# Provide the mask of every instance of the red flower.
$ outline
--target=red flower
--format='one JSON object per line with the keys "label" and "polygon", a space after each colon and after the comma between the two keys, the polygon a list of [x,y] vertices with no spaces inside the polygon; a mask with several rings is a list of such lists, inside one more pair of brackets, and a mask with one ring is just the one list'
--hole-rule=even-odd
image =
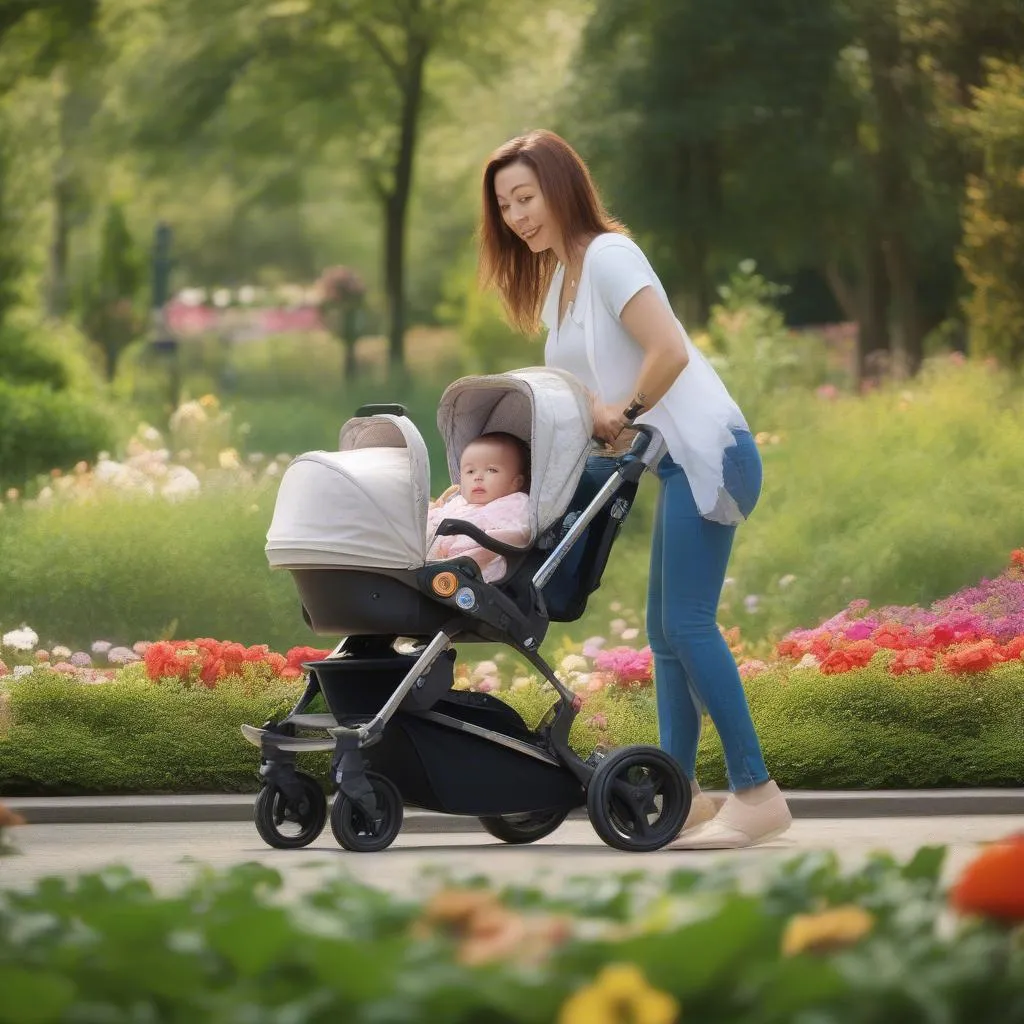
{"label": "red flower", "polygon": [[944,666],[953,673],[970,673],[986,671],[1002,660],[1001,650],[991,639],[977,643],[960,646],[945,653]]}
{"label": "red flower", "polygon": [[876,646],[869,640],[859,640],[845,646],[842,651],[847,657],[853,667],[864,667],[870,662],[877,650]]}
{"label": "red flower", "polygon": [[909,644],[911,631],[907,626],[896,624],[883,624],[872,632],[870,639],[878,648],[897,650],[904,650]]}
{"label": "red flower", "polygon": [[788,657],[801,658],[806,652],[804,647],[798,640],[791,638],[784,638],[776,644],[776,652],[779,657]]}
{"label": "red flower", "polygon": [[820,665],[820,671],[824,674],[839,674],[847,672],[856,667],[855,663],[849,656],[846,650],[837,650],[831,652],[825,656]]}
{"label": "red flower", "polygon": [[961,913],[982,915],[1012,922],[1024,920],[1024,832],[987,846],[965,869],[950,893],[951,904]]}
{"label": "red flower", "polygon": [[1024,568],[1024,548],[1019,548],[1011,551],[1011,565],[1015,566],[1019,568]]}
{"label": "red flower", "polygon": [[810,645],[809,652],[815,655],[819,660],[824,661],[829,653],[832,649],[832,634],[827,632],[817,635]]}
{"label": "red flower", "polygon": [[934,649],[944,648],[950,645],[954,641],[956,634],[952,627],[943,623],[939,623],[931,628],[927,635],[929,645]]}
{"label": "red flower", "polygon": [[935,669],[935,659],[931,652],[919,649],[907,649],[897,653],[889,664],[889,672],[894,675],[900,675],[910,672],[929,672]]}
{"label": "red flower", "polygon": [[1004,661],[1009,661],[1024,658],[1024,634],[1014,638],[1001,647],[1001,652]]}

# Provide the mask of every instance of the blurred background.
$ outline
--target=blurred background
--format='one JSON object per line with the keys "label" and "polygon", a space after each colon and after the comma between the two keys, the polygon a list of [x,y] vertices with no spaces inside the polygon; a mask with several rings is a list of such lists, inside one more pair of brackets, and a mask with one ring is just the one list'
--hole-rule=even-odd
{"label": "blurred background", "polygon": [[[767,465],[763,506],[741,533],[722,618],[756,639],[819,620],[854,600],[928,602],[1001,567],[1019,538],[1024,456],[1019,370],[1024,348],[1024,8],[1019,0],[761,0],[131,0],[0,0],[0,620],[8,628],[22,621],[79,644],[116,631],[123,640],[199,634],[282,644],[305,639],[288,580],[267,573],[261,547],[284,455],[335,445],[339,426],[364,401],[404,401],[430,444],[436,490],[448,483],[433,419],[439,393],[458,375],[539,363],[542,347],[505,326],[497,299],[476,289],[475,233],[482,163],[508,137],[538,126],[561,132],[587,159],[607,203],[649,253],[690,332],[719,368],[757,433]],[[606,587],[630,622],[642,615],[649,495],[630,525]]]}

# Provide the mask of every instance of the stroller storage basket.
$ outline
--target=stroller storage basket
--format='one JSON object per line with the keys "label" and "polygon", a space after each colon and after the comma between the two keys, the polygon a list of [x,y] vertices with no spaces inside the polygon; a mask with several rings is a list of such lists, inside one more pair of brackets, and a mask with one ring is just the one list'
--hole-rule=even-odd
{"label": "stroller storage basket", "polygon": [[[344,657],[308,663],[307,667],[315,676],[330,711],[339,722],[347,718],[372,716],[378,713],[397,688],[416,661],[416,657],[396,654],[388,657],[368,658]],[[412,711],[429,709],[452,688],[454,677],[454,649],[440,656],[426,674],[417,681],[399,706],[400,710]]]}

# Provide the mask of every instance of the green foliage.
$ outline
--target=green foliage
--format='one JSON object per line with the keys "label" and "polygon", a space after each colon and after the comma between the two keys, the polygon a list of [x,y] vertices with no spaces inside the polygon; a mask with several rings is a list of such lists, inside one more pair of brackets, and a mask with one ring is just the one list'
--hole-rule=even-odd
{"label": "green foliage", "polygon": [[61,390],[68,385],[67,368],[56,358],[42,351],[31,343],[32,339],[23,332],[9,326],[0,327],[0,380],[19,385],[38,383],[47,385],[55,390]]}
{"label": "green foliage", "polygon": [[35,794],[117,793],[244,792],[258,788],[258,753],[241,735],[240,726],[282,717],[299,696],[294,684],[264,682],[258,689],[241,682],[223,682],[216,689],[190,688],[172,683],[151,684],[141,672],[124,671],[117,682],[93,686],[69,683],[66,677],[37,669],[27,685],[11,686],[7,714],[11,723],[0,734],[0,787],[6,795]]}
{"label": "green foliage", "polygon": [[32,509],[7,508],[0,543],[0,621],[29,621],[43,638],[80,647],[100,638],[132,643],[140,639],[180,638],[212,635],[245,643],[267,643],[279,651],[313,639],[302,621],[298,599],[288,573],[269,571],[263,550],[277,483],[259,489],[211,490],[181,503],[127,496],[90,504],[71,504]]}
{"label": "green foliage", "polygon": [[721,375],[755,431],[772,427],[780,396],[795,389],[806,390],[824,382],[827,374],[826,353],[821,339],[811,335],[796,335],[787,329],[775,301],[787,290],[765,280],[757,271],[753,260],[745,260],[719,290],[720,300],[711,310],[707,331]]}
{"label": "green foliage", "polygon": [[[710,1024],[778,1024],[806,1020],[851,1024],[872,1020],[1017,1023],[1024,1015],[1020,992],[1024,957],[1011,932],[992,923],[948,919],[946,895],[937,878],[945,850],[925,847],[905,863],[878,854],[851,871],[834,856],[804,856],[765,868],[762,894],[752,895],[746,870],[738,866],[706,874],[683,870],[656,884],[643,884],[635,874],[603,879],[569,878],[556,892],[485,882],[490,947],[439,916],[465,901],[465,894],[439,892],[446,882],[423,878],[415,898],[397,897],[341,876],[296,899],[283,900],[283,875],[256,864],[201,872],[178,894],[163,896],[124,866],[68,880],[47,878],[28,891],[0,894],[0,1019],[6,1024],[40,1024],[75,1019],[220,1020],[399,1021],[492,1021],[510,1024],[612,1020],[669,1020],[664,1010]],[[783,949],[795,915],[830,909],[868,925],[792,956]],[[602,970],[618,964],[617,985]]]}
{"label": "green foliage", "polygon": [[118,358],[140,331],[142,324],[135,305],[143,279],[143,267],[135,248],[120,203],[111,203],[108,207],[102,228],[98,262],[94,277],[81,282],[78,304],[83,328],[104,353],[107,379],[114,381]]}
{"label": "green foliage", "polygon": [[37,474],[56,468],[68,469],[79,460],[91,460],[102,449],[109,445],[111,428],[105,413],[87,400],[67,392],[55,392],[44,385],[14,386],[0,380],[0,482],[9,486],[20,486]]}
{"label": "green foliage", "polygon": [[[1005,665],[970,679],[939,671],[920,676],[891,677],[880,663],[839,676],[776,667],[746,683],[751,709],[773,777],[790,789],[926,788],[1015,785],[1024,774],[1024,744],[1021,715],[1024,704],[1024,674],[1019,664]],[[142,792],[248,791],[257,788],[257,753],[240,735],[239,727],[282,716],[299,695],[293,684],[249,677],[221,682],[214,690],[148,682],[140,666],[120,671],[117,682],[88,686],[39,668],[26,680],[7,684],[6,731],[0,732],[0,792],[7,795]],[[569,736],[574,749],[585,757],[596,745],[657,744],[657,725],[653,689],[604,689],[588,696]],[[550,688],[535,685],[499,693],[534,728],[555,698]],[[725,779],[720,743],[709,724],[698,752],[698,778],[705,787],[724,787]],[[324,775],[327,761],[314,757],[311,771]]]}
{"label": "green foliage", "polygon": [[969,321],[971,352],[993,356],[1008,365],[1019,366],[1024,362],[1024,176],[1020,173],[1024,160],[1024,66],[995,62],[991,66],[984,86],[975,91],[975,106],[962,117],[971,146],[982,168],[968,180],[964,218],[964,232],[959,259],[964,273],[972,289],[965,306]]}

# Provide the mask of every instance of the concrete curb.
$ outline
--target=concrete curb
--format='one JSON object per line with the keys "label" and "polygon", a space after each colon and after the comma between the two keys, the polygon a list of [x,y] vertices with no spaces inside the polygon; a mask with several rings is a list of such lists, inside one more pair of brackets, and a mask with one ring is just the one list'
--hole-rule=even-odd
{"label": "concrete curb", "polygon": [[[106,796],[5,798],[1,801],[32,824],[95,824],[118,823],[220,822],[251,821],[254,794],[199,794],[162,796]],[[1024,815],[1024,788],[1002,789],[827,791],[788,791],[786,795],[795,818],[861,818],[972,815]],[[406,813],[403,831],[420,833],[476,831],[481,828],[476,818],[409,808]],[[587,818],[584,810],[573,811],[571,818]],[[711,796],[721,802],[726,794],[712,791]]]}

